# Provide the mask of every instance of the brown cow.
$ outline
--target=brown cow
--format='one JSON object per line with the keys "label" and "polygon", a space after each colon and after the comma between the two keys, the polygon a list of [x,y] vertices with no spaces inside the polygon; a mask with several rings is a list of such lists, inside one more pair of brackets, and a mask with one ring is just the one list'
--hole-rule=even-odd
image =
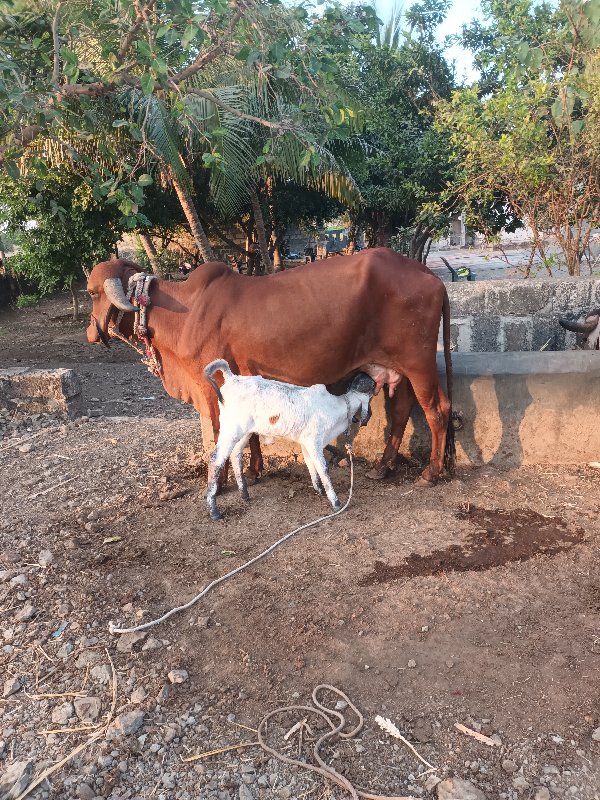
{"label": "brown cow", "polygon": [[[254,279],[234,272],[223,263],[210,262],[199,267],[183,284],[156,280],[151,285],[148,331],[162,367],[162,381],[168,394],[191,404],[203,415],[210,415],[216,437],[219,429],[217,398],[202,372],[207,363],[219,358],[226,359],[235,373],[262,376],[304,386],[320,383],[332,385],[362,370],[374,376],[378,387],[385,381],[390,386],[391,432],[383,458],[372,477],[382,477],[394,463],[415,397],[423,409],[432,434],[431,458],[421,477],[430,484],[438,478],[445,464],[451,473],[455,454],[451,411],[452,370],[449,343],[449,305],[445,285],[425,266],[382,247],[321,263],[306,264],[293,270]],[[108,341],[109,330],[120,310],[125,312],[119,328],[126,337],[132,336],[134,311],[125,294],[129,278],[140,269],[136,264],[119,259],[99,263],[91,272],[87,287],[93,301],[92,320],[86,334],[90,342]],[[436,363],[439,324],[442,316],[449,401],[439,384]],[[251,442],[250,473],[259,474],[263,466],[257,436]]]}

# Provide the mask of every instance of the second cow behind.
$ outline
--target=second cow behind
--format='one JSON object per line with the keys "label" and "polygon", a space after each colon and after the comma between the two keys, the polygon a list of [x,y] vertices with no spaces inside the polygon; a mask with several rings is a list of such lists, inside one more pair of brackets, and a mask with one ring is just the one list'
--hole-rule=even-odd
{"label": "second cow behind", "polygon": [[[274,438],[284,438],[297,442],[300,446],[315,489],[319,494],[326,494],[336,512],[341,506],[330,480],[323,452],[325,446],[347,430],[356,414],[360,412],[361,424],[366,424],[370,416],[369,403],[375,388],[375,383],[367,374],[359,373],[352,380],[346,394],[338,397],[329,393],[323,384],[303,387],[265,379],[260,376],[239,376],[233,374],[226,360],[216,360],[206,366],[204,374],[216,392],[219,403],[220,430],[217,444],[210,458],[208,477],[207,504],[211,519],[216,520],[221,518],[216,501],[219,475],[227,459],[231,457],[234,472],[242,498],[248,501],[249,497],[242,467],[243,450],[253,433]],[[219,388],[212,375],[219,371],[223,372],[224,384]]]}

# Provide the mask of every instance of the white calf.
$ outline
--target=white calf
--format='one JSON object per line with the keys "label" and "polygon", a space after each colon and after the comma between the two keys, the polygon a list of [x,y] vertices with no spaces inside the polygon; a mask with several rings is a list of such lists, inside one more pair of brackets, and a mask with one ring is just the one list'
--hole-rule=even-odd
{"label": "white calf", "polygon": [[[375,387],[374,381],[366,374],[360,373],[353,378],[346,394],[338,397],[330,394],[322,384],[303,387],[265,379],[260,376],[239,376],[232,373],[226,360],[217,360],[208,364],[203,372],[215,390],[219,401],[219,430],[218,442],[210,457],[208,477],[207,504],[211,518],[215,520],[222,518],[216,503],[218,477],[227,459],[231,457],[234,473],[242,498],[248,500],[249,496],[242,468],[242,452],[252,433],[274,438],[279,436],[299,443],[315,489],[321,495],[325,492],[335,511],[342,508],[330,481],[323,452],[324,446],[348,429],[355,414],[360,410],[361,423],[366,424],[370,416],[369,402]],[[214,372],[222,371],[224,382],[220,390],[213,378]]]}

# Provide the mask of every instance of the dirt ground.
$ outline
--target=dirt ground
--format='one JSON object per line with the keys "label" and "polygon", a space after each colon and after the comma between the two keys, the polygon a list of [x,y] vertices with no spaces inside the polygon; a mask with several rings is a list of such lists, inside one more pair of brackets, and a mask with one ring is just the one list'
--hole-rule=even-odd
{"label": "dirt ground", "polygon": [[[312,689],[323,682],[341,688],[366,717],[359,737],[323,747],[327,762],[372,794],[436,797],[435,778],[463,778],[484,794],[452,793],[447,798],[600,798],[600,571],[599,544],[600,473],[586,466],[460,469],[456,479],[425,491],[415,487],[416,466],[405,464],[385,483],[368,482],[366,462],[356,462],[354,498],[347,512],[295,537],[271,555],[136,641],[120,639],[107,631],[110,620],[129,627],[188,601],[212,580],[259,553],[286,532],[329,511],[325,501],[314,494],[304,465],[271,461],[245,505],[231,487],[220,499],[225,521],[212,524],[203,505],[205,466],[195,411],[170,398],[123,344],[108,351],[85,343],[84,322],[69,322],[66,295],[27,310],[0,315],[0,366],[72,367],[82,376],[87,415],[74,421],[4,414],[0,424],[0,662],[4,681],[19,681],[20,689],[0,700],[0,774],[15,762],[28,762],[36,775],[65,757],[107,718],[115,691],[114,717],[143,711],[143,723],[133,734],[102,735],[57,771],[31,795],[45,798],[176,799],[341,798],[349,795],[317,775],[277,761],[254,745],[188,763],[186,757],[254,740],[259,720],[279,706],[310,703]],[[282,714],[269,729],[278,750],[294,757],[318,732],[317,716],[305,711]],[[437,772],[427,772],[409,748],[377,727],[376,714],[390,719]],[[349,468],[332,466],[332,479],[341,498],[348,496]],[[67,707],[83,696],[97,699],[92,715]],[[457,722],[489,738],[486,744],[456,729]],[[305,718],[311,730],[299,727],[285,742],[280,735]],[[170,670],[186,670],[181,683],[170,683]]]}

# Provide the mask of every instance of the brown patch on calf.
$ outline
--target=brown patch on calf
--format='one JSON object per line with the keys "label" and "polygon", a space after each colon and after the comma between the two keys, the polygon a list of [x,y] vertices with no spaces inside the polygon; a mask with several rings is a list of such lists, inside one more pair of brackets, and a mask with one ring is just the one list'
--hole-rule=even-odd
{"label": "brown patch on calf", "polygon": [[280,415],[274,415],[270,417],[269,418],[270,423],[274,425],[279,419],[280,417]]}

